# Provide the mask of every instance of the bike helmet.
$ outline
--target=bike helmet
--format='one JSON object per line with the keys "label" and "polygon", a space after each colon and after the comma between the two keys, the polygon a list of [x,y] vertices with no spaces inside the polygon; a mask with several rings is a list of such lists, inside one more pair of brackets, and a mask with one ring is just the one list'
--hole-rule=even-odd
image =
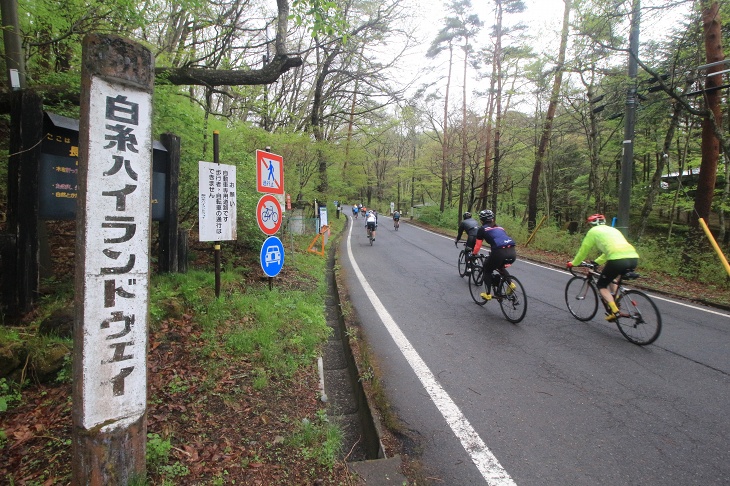
{"label": "bike helmet", "polygon": [[602,214],[593,214],[587,218],[587,223],[588,223],[594,226],[599,225],[605,225],[606,223],[606,219],[604,215]]}
{"label": "bike helmet", "polygon": [[463,219],[465,220],[472,217],[472,213],[467,211],[463,213]]}
{"label": "bike helmet", "polygon": [[493,211],[486,209],[488,210],[484,210],[480,211],[479,216],[480,220],[485,223],[494,221],[495,217]]}

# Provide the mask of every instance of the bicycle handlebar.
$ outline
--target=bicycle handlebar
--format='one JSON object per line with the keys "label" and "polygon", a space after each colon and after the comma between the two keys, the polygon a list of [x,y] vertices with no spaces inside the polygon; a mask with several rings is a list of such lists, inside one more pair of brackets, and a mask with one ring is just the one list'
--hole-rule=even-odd
{"label": "bicycle handlebar", "polygon": [[574,268],[579,267],[588,268],[591,272],[595,271],[598,266],[595,262],[583,261],[578,265],[569,267],[569,270],[572,275],[577,276],[574,270]]}

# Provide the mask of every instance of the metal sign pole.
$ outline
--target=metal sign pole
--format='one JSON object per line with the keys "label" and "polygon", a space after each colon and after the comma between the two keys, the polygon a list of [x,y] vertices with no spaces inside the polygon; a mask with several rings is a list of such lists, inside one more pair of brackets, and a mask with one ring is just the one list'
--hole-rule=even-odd
{"label": "metal sign pole", "polygon": [[[220,241],[215,241],[214,244],[215,276],[215,295],[217,299],[220,296],[221,284],[221,245]],[[214,130],[213,136],[214,164],[220,165],[219,154],[219,131]]]}

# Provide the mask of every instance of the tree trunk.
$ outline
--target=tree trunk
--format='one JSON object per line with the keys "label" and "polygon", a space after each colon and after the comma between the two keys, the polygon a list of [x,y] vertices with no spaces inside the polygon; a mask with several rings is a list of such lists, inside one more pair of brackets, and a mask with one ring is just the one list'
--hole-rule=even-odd
{"label": "tree trunk", "polygon": [[453,47],[449,41],[449,64],[446,90],[445,94],[444,109],[443,135],[442,140],[442,185],[440,207],[440,212],[444,213],[447,188],[447,175],[448,153],[448,138],[447,134],[448,114],[448,103],[451,78],[453,55]]}
{"label": "tree trunk", "polygon": [[[710,212],[716,183],[719,154],[719,141],[715,135],[715,124],[721,125],[721,114],[720,105],[721,91],[717,88],[722,82],[721,76],[711,74],[725,69],[722,65],[716,65],[707,69],[705,81],[705,100],[707,111],[707,115],[702,123],[702,141],[701,148],[702,156],[694,207],[694,212],[691,219],[691,225],[694,229],[699,227],[698,218],[708,219]],[[716,63],[724,59],[721,42],[722,36],[719,15],[719,3],[715,1],[710,4],[703,3],[702,19],[707,63]],[[714,117],[714,121],[709,117]]]}
{"label": "tree trunk", "polygon": [[637,236],[637,240],[640,240],[644,233],[647,225],[648,218],[653,208],[653,204],[660,187],[661,181],[661,175],[664,169],[668,156],[676,127],[677,127],[682,110],[682,105],[679,103],[675,103],[670,122],[663,144],[662,153],[658,155],[656,169],[653,175],[648,194],[641,212],[640,227]]}
{"label": "tree trunk", "polygon": [[498,193],[500,153],[500,146],[502,109],[501,105],[502,83],[501,75],[502,63],[502,52],[501,45],[502,29],[503,7],[502,0],[495,0],[497,12],[496,26],[495,53],[495,70],[494,74],[496,78],[495,106],[496,116],[494,128],[494,143],[493,141],[494,157],[492,167],[492,183],[491,206],[493,211],[496,211]]}
{"label": "tree trunk", "polygon": [[542,171],[542,167],[552,129],[552,125],[558,102],[558,98],[562,82],[569,29],[569,18],[571,7],[571,0],[565,0],[565,5],[558,62],[549,104],[544,125],[538,147],[535,164],[533,171],[528,199],[528,229],[531,231],[535,228],[537,216],[537,199],[539,188],[540,176]]}
{"label": "tree trunk", "polygon": [[468,57],[468,36],[466,36],[464,43],[464,63],[463,67],[462,112],[462,142],[461,165],[461,177],[459,199],[459,209],[457,217],[457,226],[461,220],[461,216],[463,212],[463,202],[465,185],[467,150],[467,129],[466,88]]}
{"label": "tree trunk", "polygon": [[481,189],[481,193],[479,197],[479,208],[485,208],[488,200],[489,186],[489,180],[491,171],[492,159],[492,120],[494,115],[495,99],[494,93],[495,89],[496,77],[495,73],[496,67],[493,60],[493,67],[488,98],[488,105],[485,128],[485,147],[484,170],[484,176]]}
{"label": "tree trunk", "polygon": [[592,83],[588,90],[589,107],[591,107],[589,114],[590,128],[590,133],[588,139],[590,154],[590,164],[589,182],[586,194],[586,202],[585,209],[588,209],[592,195],[594,198],[594,209],[599,213],[602,200],[602,194],[599,190],[599,179],[598,174],[600,165],[599,154],[598,129],[597,117],[593,110],[594,104],[593,98]]}
{"label": "tree trunk", "polygon": [[707,64],[716,64],[706,69],[704,100],[705,100],[706,114],[702,121],[701,162],[693,211],[690,216],[690,230],[685,241],[682,257],[685,266],[691,271],[697,272],[699,269],[693,264],[693,260],[709,246],[705,244],[706,240],[699,226],[699,217],[708,222],[711,209],[717,177],[717,171],[720,143],[715,132],[716,126],[721,126],[720,95],[719,87],[722,81],[721,76],[712,74],[721,71],[725,67],[719,62],[724,59],[721,42],[721,26],[719,16],[719,5],[717,1],[710,2],[704,1],[702,5],[702,20]]}

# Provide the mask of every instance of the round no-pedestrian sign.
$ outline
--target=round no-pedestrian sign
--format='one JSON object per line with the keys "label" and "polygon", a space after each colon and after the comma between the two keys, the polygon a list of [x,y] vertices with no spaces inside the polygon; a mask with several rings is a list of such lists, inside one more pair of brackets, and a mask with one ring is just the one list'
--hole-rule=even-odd
{"label": "round no-pedestrian sign", "polygon": [[280,228],[282,220],[282,210],[279,202],[276,197],[270,194],[266,194],[260,198],[256,208],[257,221],[260,228],[266,235],[274,235]]}

